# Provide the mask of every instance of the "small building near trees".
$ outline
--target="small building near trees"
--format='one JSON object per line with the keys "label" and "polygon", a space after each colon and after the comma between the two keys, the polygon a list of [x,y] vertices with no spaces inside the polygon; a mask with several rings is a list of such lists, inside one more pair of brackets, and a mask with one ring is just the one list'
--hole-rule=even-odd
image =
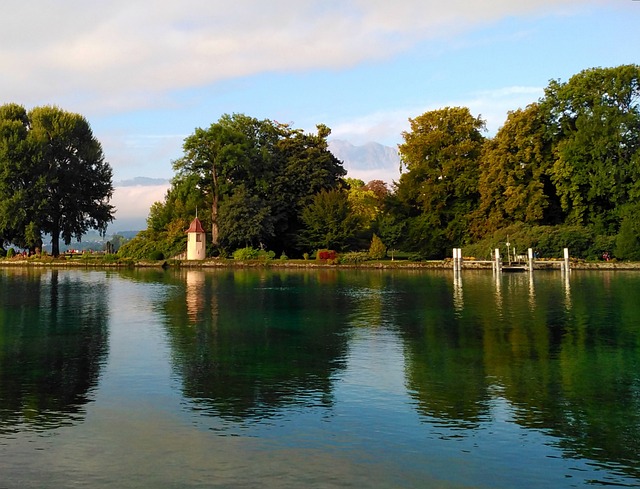
{"label": "small building near trees", "polygon": [[206,257],[206,235],[201,223],[197,217],[191,222],[187,232],[188,237],[187,242],[187,260],[204,260]]}

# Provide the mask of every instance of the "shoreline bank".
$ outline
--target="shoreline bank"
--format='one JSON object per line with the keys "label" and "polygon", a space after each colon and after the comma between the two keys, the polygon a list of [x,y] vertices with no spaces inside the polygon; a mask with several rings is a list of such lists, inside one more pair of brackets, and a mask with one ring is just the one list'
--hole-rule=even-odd
{"label": "shoreline bank", "polygon": [[[414,270],[427,270],[431,269],[446,270],[453,270],[453,263],[451,259],[416,262],[390,261],[353,263],[349,264],[338,264],[318,262],[314,260],[299,260],[239,261],[224,259],[212,259],[200,261],[172,260],[125,262],[105,262],[98,259],[90,260],[82,260],[54,259],[44,260],[20,259],[8,259],[0,260],[0,268],[26,267],[41,268],[156,268],[167,269],[171,268],[208,269],[237,268],[309,269]],[[640,270],[640,262],[589,262],[576,260],[570,262],[570,270]],[[492,270],[494,265],[492,261],[462,261],[461,270]],[[563,262],[555,260],[544,260],[534,262],[534,271],[559,270]]]}

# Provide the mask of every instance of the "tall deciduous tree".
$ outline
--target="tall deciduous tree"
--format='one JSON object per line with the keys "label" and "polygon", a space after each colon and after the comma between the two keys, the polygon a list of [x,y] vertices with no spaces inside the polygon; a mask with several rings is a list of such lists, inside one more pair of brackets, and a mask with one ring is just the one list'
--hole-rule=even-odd
{"label": "tall deciduous tree", "polygon": [[236,244],[243,243],[247,246],[257,246],[264,247],[263,239],[274,237],[274,219],[270,212],[269,206],[256,194],[251,195],[243,185],[236,186],[231,195],[223,201],[220,207],[220,215],[219,220],[220,230],[225,242]]}
{"label": "tall deciduous tree", "polygon": [[396,197],[403,203],[407,219],[416,221],[409,224],[409,247],[428,255],[440,255],[447,246],[465,242],[471,211],[475,209],[479,197],[478,186],[480,155],[484,139],[482,132],[486,126],[481,118],[472,116],[469,109],[461,107],[448,108],[427,112],[413,119],[409,119],[411,130],[403,133],[404,143],[399,146],[402,165],[408,172],[402,174],[396,186]]}
{"label": "tall deciduous tree", "polygon": [[389,194],[389,189],[387,185],[384,181],[380,180],[372,180],[367,183],[364,187],[368,190],[372,191],[376,197],[377,200],[382,204]]}
{"label": "tall deciduous tree", "polygon": [[35,149],[34,154],[45,179],[47,188],[39,203],[39,215],[42,216],[41,230],[51,235],[52,255],[58,256],[60,238],[68,245],[74,237],[79,241],[84,233],[90,229],[97,229],[102,233],[106,232],[107,224],[112,221],[114,208],[109,202],[113,193],[112,178],[112,170],[109,164],[105,161],[101,145],[94,136],[87,120],[81,115],[64,111],[56,107],[42,107],[33,109],[29,114],[30,124],[30,138]]}
{"label": "tall deciduous tree", "polygon": [[620,220],[620,210],[640,195],[640,65],[624,65],[613,68],[596,68],[585,70],[570,78],[567,83],[552,81],[545,91],[544,108],[548,111],[550,128],[554,141],[555,162],[552,169],[552,175],[563,209],[567,214],[567,222],[571,224],[594,225],[599,233],[616,233]]}
{"label": "tall deciduous tree", "polygon": [[298,129],[293,129],[287,126],[281,127],[285,136],[280,138],[276,150],[278,171],[270,188],[271,195],[274,202],[273,213],[277,217],[273,247],[280,249],[287,249],[291,252],[301,251],[296,245],[299,241],[297,238],[305,226],[302,217],[303,210],[312,202],[319,192],[341,188],[346,171],[339,160],[329,151],[327,139],[331,133],[330,129],[322,124],[317,124],[317,133],[306,133]]}
{"label": "tall deciduous tree", "polygon": [[39,175],[36,166],[32,158],[27,137],[29,130],[29,120],[27,112],[23,107],[16,104],[7,104],[0,107],[0,236],[3,241],[10,242],[21,247],[33,247],[37,246],[39,227],[35,222],[38,218],[34,211],[35,200],[33,194],[37,189]]}
{"label": "tall deciduous tree", "polygon": [[381,210],[380,203],[375,193],[367,188],[362,180],[350,178],[344,179],[349,187],[348,192],[348,197],[354,213],[360,217],[361,221],[367,228],[371,227]]}
{"label": "tall deciduous tree", "polygon": [[183,147],[185,155],[174,163],[174,169],[178,171],[178,176],[196,175],[199,177],[198,188],[208,197],[211,213],[212,245],[219,245],[218,218],[219,202],[228,187],[235,181],[241,168],[247,166],[248,144],[243,134],[235,128],[223,122],[213,123],[208,129],[197,128],[193,135],[186,138]]}
{"label": "tall deciduous tree", "polygon": [[483,164],[479,181],[480,199],[479,208],[474,218],[474,234],[481,237],[500,228],[519,222],[530,224],[557,224],[562,217],[558,214],[557,198],[549,175],[552,162],[551,144],[546,134],[546,120],[538,104],[534,103],[523,109],[510,112],[505,123],[499,130],[494,138],[486,141],[482,153]]}
{"label": "tall deciduous tree", "polygon": [[306,245],[312,248],[329,248],[341,251],[347,249],[356,236],[362,225],[361,219],[353,210],[346,191],[341,189],[335,189],[328,191],[322,191],[314,196],[312,202],[303,210],[302,218],[306,226],[302,234],[302,239]]}
{"label": "tall deciduous tree", "polygon": [[[346,173],[340,162],[328,151],[327,139],[331,131],[325,126],[319,124],[317,134],[310,134],[270,120],[260,120],[241,114],[223,116],[206,130],[198,129],[185,140],[183,157],[173,164],[178,173],[174,182],[196,177],[192,191],[203,196],[211,209],[213,244],[227,247],[244,246],[248,243],[260,243],[270,248],[293,251],[298,233],[303,226],[301,214],[316,193],[336,187]],[[242,223],[234,223],[230,216],[252,216]],[[161,207],[157,207],[156,214],[160,214]]]}
{"label": "tall deciduous tree", "polygon": [[[113,192],[111,167],[105,160],[100,143],[94,136],[86,119],[80,115],[49,106],[33,108],[28,114],[21,107],[11,104],[0,109],[2,133],[2,144],[0,192],[13,195],[0,209],[2,233],[17,244],[33,248],[41,242],[42,233],[51,235],[52,253],[58,256],[60,238],[68,245],[73,237],[79,240],[88,229],[96,229],[104,233],[109,222],[113,220],[114,207],[109,202]],[[7,217],[7,213],[13,213],[13,217]]]}

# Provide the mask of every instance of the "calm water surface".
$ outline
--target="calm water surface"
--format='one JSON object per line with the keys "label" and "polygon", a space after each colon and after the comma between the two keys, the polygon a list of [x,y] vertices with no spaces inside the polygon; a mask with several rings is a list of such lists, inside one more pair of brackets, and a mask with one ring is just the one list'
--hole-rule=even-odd
{"label": "calm water surface", "polygon": [[0,269],[0,488],[169,488],[278,487],[474,488],[640,486],[640,273],[614,272],[541,272],[493,276],[492,272],[400,272],[315,270],[310,272],[235,270],[112,271]]}

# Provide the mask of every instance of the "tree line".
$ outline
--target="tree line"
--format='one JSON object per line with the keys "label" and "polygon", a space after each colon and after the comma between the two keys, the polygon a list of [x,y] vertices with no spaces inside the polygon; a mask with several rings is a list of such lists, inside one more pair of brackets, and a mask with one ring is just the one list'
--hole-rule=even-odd
{"label": "tree line", "polygon": [[176,173],[165,199],[151,207],[147,230],[123,248],[123,253],[140,258],[156,252],[168,257],[183,251],[186,227],[196,212],[211,230],[211,254],[227,254],[241,247],[263,248],[295,257],[320,248],[348,251],[368,249],[373,239],[379,239],[387,249],[401,249],[421,258],[444,258],[453,247],[464,246],[469,254],[488,255],[493,248],[508,240],[521,248],[532,247],[545,254],[558,256],[564,246],[570,247],[573,255],[594,258],[606,251],[622,259],[640,259],[640,225],[636,216],[640,210],[640,66],[625,65],[612,68],[594,68],[581,71],[566,82],[551,80],[539,101],[508,113],[506,121],[493,137],[486,137],[485,122],[465,107],[447,107],[412,118],[399,146],[402,174],[390,187],[380,181],[365,182],[346,178],[343,166],[327,149],[328,127],[319,124],[316,134],[307,134],[288,125],[238,114],[226,115],[206,129],[198,129],[184,142],[184,155],[173,164]]}
{"label": "tree line", "polygon": [[[135,258],[170,257],[185,251],[185,230],[196,214],[209,231],[209,255],[228,255],[240,248],[261,249],[296,258],[321,248],[346,252],[376,248],[408,251],[418,258],[444,258],[453,247],[464,247],[467,255],[481,256],[508,240],[519,248],[534,247],[543,255],[558,255],[563,247],[570,247],[574,256],[594,258],[606,252],[620,259],[640,260],[640,225],[636,216],[640,208],[640,65],[626,65],[583,70],[566,81],[551,80],[538,101],[508,114],[506,121],[493,137],[486,137],[485,121],[465,107],[445,107],[409,119],[410,129],[402,134],[400,179],[389,186],[380,180],[366,182],[347,178],[342,163],[328,149],[329,128],[320,123],[312,134],[275,121],[239,114],[225,115],[205,129],[199,128],[184,141],[182,157],[172,163],[176,174],[163,201],[151,206],[146,229],[120,250],[123,255]],[[85,118],[54,107],[38,107],[28,111],[16,104],[0,105],[0,254],[7,242],[34,251],[41,247],[44,235],[52,236],[53,254],[58,254],[60,238],[67,244],[93,228],[103,232],[113,219],[111,169]]]}
{"label": "tree line", "polygon": [[640,246],[636,215],[640,207],[639,193],[640,187],[640,66],[625,65],[620,67],[587,69],[570,78],[567,83],[551,80],[539,102],[509,113],[506,121],[493,138],[482,137],[484,122],[464,108],[449,108],[430,112],[411,120],[411,131],[403,134],[404,142],[399,148],[403,164],[408,171],[401,176],[394,196],[398,210],[395,215],[406,223],[409,246],[429,256],[442,255],[451,245],[475,245],[470,248],[481,253],[480,243],[496,245],[496,238],[505,240],[505,230],[517,238],[520,247],[541,247],[548,253],[558,253],[562,246],[569,246],[577,256],[594,257],[607,250],[624,259],[640,259]]}

